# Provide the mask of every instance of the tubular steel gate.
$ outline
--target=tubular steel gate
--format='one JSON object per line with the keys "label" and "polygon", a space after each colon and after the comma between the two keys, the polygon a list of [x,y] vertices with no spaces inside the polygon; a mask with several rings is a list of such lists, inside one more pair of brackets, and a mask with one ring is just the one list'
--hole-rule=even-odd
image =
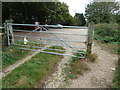
{"label": "tubular steel gate", "polygon": [[[21,49],[26,50],[34,51],[39,52],[47,53],[52,54],[63,55],[65,56],[78,57],[73,54],[78,53],[86,53],[84,52],[78,52],[78,50],[82,50],[87,52],[87,54],[90,54],[91,52],[92,41],[93,33],[93,23],[91,23],[90,22],[89,27],[71,26],[61,26],[61,27],[54,25],[44,25],[26,24],[17,24],[11,22],[11,21],[7,21],[5,22],[5,26],[7,37],[8,45],[16,45],[21,46]],[[26,30],[16,29],[15,26],[24,27],[33,27],[37,26],[38,27],[32,30]],[[53,52],[45,51],[45,49],[50,50],[61,51],[63,51],[67,52],[65,54],[57,53]],[[66,49],[64,50],[59,49],[47,48],[50,46],[61,46]],[[85,58],[86,55],[82,54],[85,55],[79,58]],[[61,29],[55,29],[57,28],[63,28]],[[45,28],[48,27],[49,29]]]}

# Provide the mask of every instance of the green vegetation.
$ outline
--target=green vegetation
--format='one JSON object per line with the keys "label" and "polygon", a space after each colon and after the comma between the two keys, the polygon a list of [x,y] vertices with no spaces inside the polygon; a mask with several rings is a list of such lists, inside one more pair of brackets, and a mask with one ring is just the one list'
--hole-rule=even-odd
{"label": "green vegetation", "polygon": [[89,22],[93,21],[95,24],[104,23],[119,22],[120,20],[119,10],[119,6],[118,2],[94,2],[86,5],[88,6],[85,8],[85,14],[86,18],[88,21]]}
{"label": "green vegetation", "polygon": [[[59,53],[64,53],[65,51],[64,52],[65,49],[63,47],[59,46],[52,46],[50,47],[48,48],[50,49],[45,49],[44,51],[52,52]],[[51,49],[57,49],[55,50],[49,50]],[[62,51],[58,51],[60,50],[64,50]],[[59,50],[57,50],[58,48]]]}
{"label": "green vegetation", "polygon": [[[83,75],[84,71],[90,70],[88,66],[85,62],[85,59],[83,58],[79,58],[85,56],[86,54],[86,52],[81,50],[78,50],[79,53],[74,53],[76,54],[74,55],[78,57],[73,57],[71,61],[70,60],[69,64],[65,64],[66,66],[64,69],[64,71],[66,75],[65,81],[68,81],[70,79],[74,79],[78,77],[78,75]],[[86,57],[88,58],[85,58],[89,61],[93,62],[99,57],[95,54],[92,54]]]}
{"label": "green vegetation", "polygon": [[111,51],[119,54],[120,52],[120,48],[116,45],[120,42],[119,33],[120,35],[118,28],[118,24],[113,23],[109,24],[103,23],[105,24],[100,24],[95,26],[95,34],[94,39],[98,41],[103,43],[110,44],[115,48],[113,49],[115,50]]}
{"label": "green vegetation", "polygon": [[[30,51],[19,49],[22,48],[33,49],[33,46],[41,47],[40,46],[40,44],[35,44],[40,42],[38,41],[33,41],[37,43],[29,43],[25,44],[29,46],[30,47],[22,46],[13,45],[6,47],[4,47],[2,51],[2,67],[5,68],[12,64],[13,64],[17,61],[23,58],[31,53]],[[23,42],[22,42],[17,41],[17,42],[14,43],[18,44],[25,45]],[[34,48],[36,50],[41,49],[39,48]],[[42,44],[41,48],[43,46]]]}
{"label": "green vegetation", "polygon": [[80,57],[84,57],[86,54],[86,52],[81,50],[78,50],[76,54],[75,52],[75,56],[76,56],[78,57],[73,57],[72,59],[73,63],[74,61],[78,61],[82,58]]}
{"label": "green vegetation", "polygon": [[84,15],[79,13],[75,13],[74,20],[76,21],[74,22],[76,26],[80,26],[78,25],[83,26],[87,23],[86,22]]}
{"label": "green vegetation", "polygon": [[96,61],[98,57],[97,54],[93,53],[94,54],[91,54],[87,56],[87,60],[92,61],[90,62],[95,62],[95,59]]}
{"label": "green vegetation", "polygon": [[114,83],[113,88],[120,88],[120,57],[118,63],[118,64],[116,68],[115,77],[113,81]]}
{"label": "green vegetation", "polygon": [[[110,24],[103,23],[105,24],[100,24],[95,26],[95,37],[94,38],[98,41],[102,43],[101,45],[103,49],[109,49],[107,50],[113,53],[120,54],[120,47],[118,45],[120,41],[119,35],[120,33],[118,26],[118,24],[112,23],[108,23]],[[115,77],[114,81],[113,79],[114,84],[113,88],[120,88],[119,85],[120,87],[120,60],[119,58],[118,64],[116,70]]]}
{"label": "green vegetation", "polygon": [[[58,55],[47,54],[43,53],[38,53],[38,54],[32,57],[31,59],[20,66],[12,71],[12,72],[5,77],[3,79],[3,84],[2,82],[3,88],[33,88],[39,86],[37,85],[41,86],[46,78],[52,73],[55,68],[55,67],[59,61],[60,61],[62,57]],[[60,48],[64,50],[65,49],[57,46],[53,46],[51,47],[49,48],[53,48],[52,47],[57,49],[59,49]],[[57,51],[52,51],[55,52]],[[62,53],[64,53],[63,51]]]}
{"label": "green vegetation", "polygon": [[7,47],[3,49],[2,54],[2,67],[5,68],[12,64],[13,64],[17,61],[23,58],[27,55],[30,54],[29,51],[21,50],[20,47],[16,46],[12,46],[14,45]]}
{"label": "green vegetation", "polygon": [[[74,78],[77,78],[78,75],[82,75],[84,70],[85,71],[85,70],[89,70],[89,67],[84,63],[84,59],[80,58],[80,57],[83,57],[86,53],[85,51],[78,50],[79,53],[77,53],[75,54],[77,57],[73,57],[69,64],[66,64],[66,67],[64,68],[64,71],[66,75],[66,78],[65,81],[69,80],[69,79],[74,79]],[[80,53],[80,52],[82,52]],[[79,57],[79,58],[78,58]]]}
{"label": "green vegetation", "polygon": [[[37,50],[40,49],[40,47],[44,47],[44,45],[43,44],[40,44],[40,41],[30,41],[27,44],[24,44],[24,42],[18,41],[16,42],[16,44],[25,45],[25,46],[20,46],[21,48],[34,49]],[[33,43],[33,42],[35,42]],[[18,46],[19,46],[19,45]]]}

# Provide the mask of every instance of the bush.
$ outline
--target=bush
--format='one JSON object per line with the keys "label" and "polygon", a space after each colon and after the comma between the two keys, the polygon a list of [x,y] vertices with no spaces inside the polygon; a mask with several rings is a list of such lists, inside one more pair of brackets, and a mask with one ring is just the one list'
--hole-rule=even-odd
{"label": "bush", "polygon": [[103,23],[105,24],[100,24],[95,26],[95,39],[103,43],[108,43],[119,42],[120,40],[119,36],[118,33],[119,35],[118,29],[118,25],[116,24],[107,24]]}

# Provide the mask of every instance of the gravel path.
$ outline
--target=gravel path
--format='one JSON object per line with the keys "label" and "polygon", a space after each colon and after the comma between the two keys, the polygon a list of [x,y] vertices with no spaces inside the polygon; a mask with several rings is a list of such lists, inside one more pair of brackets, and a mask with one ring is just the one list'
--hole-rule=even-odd
{"label": "gravel path", "polygon": [[110,88],[112,86],[112,82],[114,74],[116,64],[118,60],[118,56],[110,53],[106,51],[101,49],[97,44],[96,42],[93,47],[93,53],[96,53],[98,55],[98,59],[93,63],[88,63],[89,66],[91,70],[83,75],[84,76],[78,76],[80,77],[74,80],[72,80],[71,84],[65,87],[70,88]]}

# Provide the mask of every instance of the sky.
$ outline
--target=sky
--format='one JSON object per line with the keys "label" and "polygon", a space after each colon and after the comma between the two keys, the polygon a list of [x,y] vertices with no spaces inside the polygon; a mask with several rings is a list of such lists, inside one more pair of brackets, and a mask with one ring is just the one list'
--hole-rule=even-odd
{"label": "sky", "polygon": [[[85,8],[87,5],[88,4],[93,0],[58,0],[61,2],[65,2],[69,7],[69,12],[73,17],[75,15],[75,11],[77,13],[81,13],[85,14]],[[120,0],[116,0],[116,1],[120,1]]]}

